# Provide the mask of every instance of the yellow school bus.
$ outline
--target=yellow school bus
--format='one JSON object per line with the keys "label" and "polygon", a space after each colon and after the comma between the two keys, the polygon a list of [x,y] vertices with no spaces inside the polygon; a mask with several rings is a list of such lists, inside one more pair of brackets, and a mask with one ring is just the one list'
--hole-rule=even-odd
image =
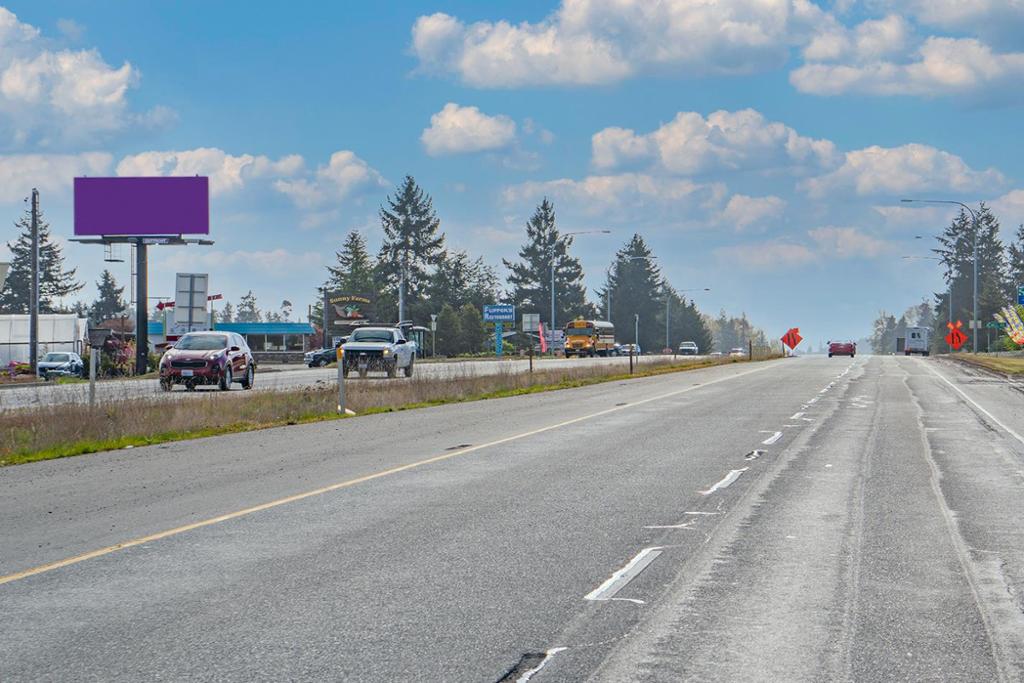
{"label": "yellow school bus", "polygon": [[565,328],[565,357],[578,356],[609,356],[614,352],[615,344],[614,326],[609,322],[593,320],[585,320],[580,318],[569,323]]}

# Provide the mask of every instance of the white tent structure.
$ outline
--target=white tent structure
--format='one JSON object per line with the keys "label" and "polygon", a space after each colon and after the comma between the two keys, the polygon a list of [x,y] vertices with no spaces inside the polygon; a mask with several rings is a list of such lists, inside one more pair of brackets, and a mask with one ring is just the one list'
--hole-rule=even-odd
{"label": "white tent structure", "polygon": [[[73,314],[39,314],[39,358],[52,351],[67,351],[81,354],[87,345],[88,321]],[[11,361],[20,362],[27,362],[29,358],[29,324],[30,316],[26,314],[0,315],[0,367],[6,367]]]}

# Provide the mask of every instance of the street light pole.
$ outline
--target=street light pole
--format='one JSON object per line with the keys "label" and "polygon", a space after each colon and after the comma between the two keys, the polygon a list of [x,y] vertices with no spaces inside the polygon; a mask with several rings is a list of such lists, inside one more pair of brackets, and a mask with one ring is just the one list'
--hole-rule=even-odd
{"label": "street light pole", "polygon": [[901,203],[918,203],[949,204],[961,206],[971,215],[973,228],[973,277],[972,316],[971,327],[973,331],[973,337],[972,344],[974,354],[978,353],[978,279],[978,247],[977,242],[979,226],[977,216],[973,210],[966,204],[958,201],[950,200],[901,199]]}

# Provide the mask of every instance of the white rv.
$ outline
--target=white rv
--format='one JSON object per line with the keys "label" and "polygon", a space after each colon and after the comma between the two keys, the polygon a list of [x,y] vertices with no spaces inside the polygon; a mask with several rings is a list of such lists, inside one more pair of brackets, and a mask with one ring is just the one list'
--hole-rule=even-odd
{"label": "white rv", "polygon": [[905,355],[910,355],[916,353],[928,356],[930,348],[930,338],[931,330],[927,327],[907,327],[904,351]]}

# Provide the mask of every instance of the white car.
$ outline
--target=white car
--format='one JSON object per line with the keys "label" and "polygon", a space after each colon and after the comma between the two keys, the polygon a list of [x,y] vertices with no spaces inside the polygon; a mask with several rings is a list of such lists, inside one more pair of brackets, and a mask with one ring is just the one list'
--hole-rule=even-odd
{"label": "white car", "polygon": [[685,341],[680,344],[678,351],[680,355],[699,355],[699,348],[695,342],[691,341]]}
{"label": "white car", "polygon": [[631,355],[637,356],[642,355],[642,351],[639,344],[634,344],[626,343],[628,344],[621,344],[620,355],[624,355],[626,356]]}
{"label": "white car", "polygon": [[730,349],[728,356],[730,357],[745,357],[747,354],[745,349],[738,347]]}

